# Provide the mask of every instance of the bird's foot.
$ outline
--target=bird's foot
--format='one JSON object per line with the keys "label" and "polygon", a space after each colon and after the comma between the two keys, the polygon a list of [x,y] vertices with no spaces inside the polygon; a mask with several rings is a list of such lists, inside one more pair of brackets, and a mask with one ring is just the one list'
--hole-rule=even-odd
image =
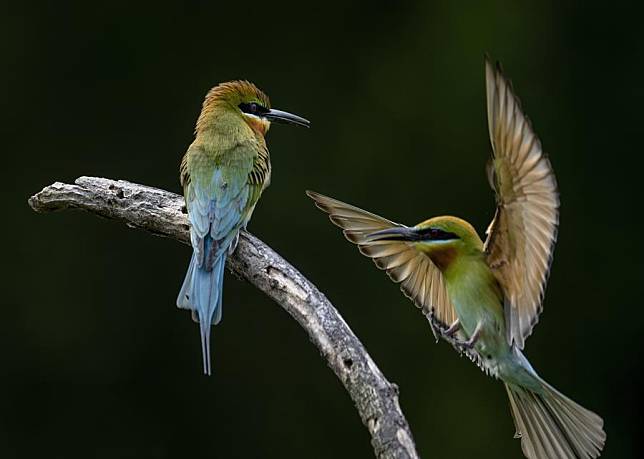
{"label": "bird's foot", "polygon": [[430,324],[433,333],[438,343],[439,335],[456,348],[464,351],[472,349],[480,336],[482,325],[479,321],[474,332],[470,338],[466,340],[460,339],[455,336],[462,328],[459,319],[456,319],[447,329],[442,323],[437,320],[432,311],[430,311],[426,316]]}
{"label": "bird's foot", "polygon": [[[441,336],[448,342],[458,350],[462,352],[470,350],[475,346],[480,336],[482,325],[481,323],[478,324],[470,338],[466,340],[458,338],[455,334],[462,328],[458,319],[448,328],[440,327],[436,327]],[[433,326],[436,326],[435,322]]]}
{"label": "bird's foot", "polygon": [[474,332],[471,336],[467,341],[458,340],[454,340],[458,342],[459,342],[459,346],[463,347],[464,349],[469,350],[473,348],[477,341],[480,336],[481,331],[482,327],[482,323],[480,322],[479,322],[476,327]]}
{"label": "bird's foot", "polygon": [[456,319],[443,333],[442,331],[443,334],[449,337],[453,337],[453,336],[461,327],[459,319]]}

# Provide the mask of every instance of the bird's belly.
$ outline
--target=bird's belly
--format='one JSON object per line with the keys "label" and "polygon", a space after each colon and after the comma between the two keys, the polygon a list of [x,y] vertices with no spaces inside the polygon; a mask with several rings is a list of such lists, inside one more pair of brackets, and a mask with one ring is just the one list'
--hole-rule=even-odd
{"label": "bird's belly", "polygon": [[470,339],[478,326],[480,329],[474,348],[483,356],[488,357],[495,357],[499,356],[507,351],[508,345],[505,336],[505,328],[504,319],[500,305],[488,304],[483,296],[478,296],[478,300],[471,298],[467,301],[455,301],[454,304],[456,312],[466,339]]}

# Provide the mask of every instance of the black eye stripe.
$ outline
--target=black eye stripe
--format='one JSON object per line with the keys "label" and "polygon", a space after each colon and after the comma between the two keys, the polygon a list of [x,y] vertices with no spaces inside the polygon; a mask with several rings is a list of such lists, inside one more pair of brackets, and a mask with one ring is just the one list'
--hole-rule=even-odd
{"label": "black eye stripe", "polygon": [[422,239],[433,240],[437,241],[442,240],[447,240],[460,239],[456,234],[449,232],[436,228],[429,227],[424,229],[420,233]]}
{"label": "black eye stripe", "polygon": [[265,107],[260,104],[255,102],[249,103],[243,103],[239,104],[239,107],[242,112],[259,116],[268,112],[269,110]]}

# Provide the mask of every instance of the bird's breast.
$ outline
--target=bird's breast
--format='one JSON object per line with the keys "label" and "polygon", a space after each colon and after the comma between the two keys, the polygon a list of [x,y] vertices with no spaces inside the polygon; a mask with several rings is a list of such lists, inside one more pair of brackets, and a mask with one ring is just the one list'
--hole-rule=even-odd
{"label": "bird's breast", "polygon": [[473,261],[467,262],[452,266],[448,279],[447,286],[451,301],[454,305],[457,315],[468,335],[472,334],[478,323],[482,322],[492,328],[504,327],[504,320],[502,302],[493,275],[485,263]]}

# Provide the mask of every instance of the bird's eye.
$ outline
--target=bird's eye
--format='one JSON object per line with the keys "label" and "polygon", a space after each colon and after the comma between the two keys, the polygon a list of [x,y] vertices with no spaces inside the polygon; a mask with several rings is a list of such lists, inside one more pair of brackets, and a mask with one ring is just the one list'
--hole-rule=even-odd
{"label": "bird's eye", "polygon": [[255,102],[250,102],[252,103],[243,103],[239,104],[239,107],[242,112],[254,115],[260,115],[268,111],[266,108],[259,104]]}

